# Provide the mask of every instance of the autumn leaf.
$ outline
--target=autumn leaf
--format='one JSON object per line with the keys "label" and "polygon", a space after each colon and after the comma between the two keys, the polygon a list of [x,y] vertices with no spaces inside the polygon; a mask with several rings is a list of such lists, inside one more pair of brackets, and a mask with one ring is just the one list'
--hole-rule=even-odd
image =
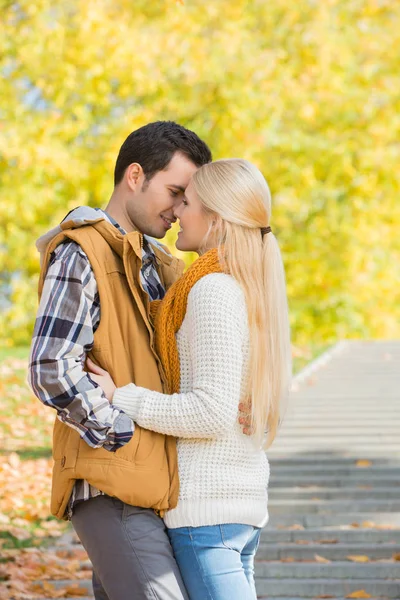
{"label": "autumn leaf", "polygon": [[346,598],[357,599],[366,599],[371,598],[371,595],[364,590],[358,590],[356,591],[355,591],[346,596]]}
{"label": "autumn leaf", "polygon": [[69,596],[75,596],[77,597],[82,596],[86,596],[87,594],[87,589],[83,587],[75,586],[71,586],[64,589],[67,594],[67,598]]}
{"label": "autumn leaf", "polygon": [[377,525],[372,521],[363,521],[361,525],[363,529],[364,528],[373,528]]}
{"label": "autumn leaf", "polygon": [[346,557],[349,561],[360,563],[365,563],[370,561],[369,557],[364,555],[350,555]]}
{"label": "autumn leaf", "polygon": [[394,561],[400,561],[400,553],[394,553],[392,557]]}
{"label": "autumn leaf", "polygon": [[9,527],[5,530],[9,533],[15,538],[20,541],[29,539],[32,536],[29,532],[24,529],[16,527]]}
{"label": "autumn leaf", "polygon": [[372,466],[372,462],[370,460],[360,459],[361,460],[357,460],[355,464],[357,465],[355,466],[362,468],[366,468]]}
{"label": "autumn leaf", "polygon": [[316,562],[326,564],[331,563],[331,560],[327,559],[326,558],[321,556],[317,554],[315,554],[314,557]]}

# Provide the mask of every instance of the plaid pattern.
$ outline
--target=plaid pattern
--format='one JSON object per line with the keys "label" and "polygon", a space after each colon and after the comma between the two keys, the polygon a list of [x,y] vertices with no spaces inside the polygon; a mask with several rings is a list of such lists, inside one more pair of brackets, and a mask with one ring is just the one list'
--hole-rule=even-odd
{"label": "plaid pattern", "polygon": [[[135,425],[127,415],[110,404],[99,387],[83,369],[86,356],[93,346],[95,332],[100,323],[101,311],[96,281],[89,260],[80,246],[73,242],[66,242],[54,250],[47,272],[34,330],[29,367],[29,382],[35,395],[46,405],[56,409],[58,418],[78,431],[87,444],[92,447],[102,447],[110,451],[114,451],[128,442],[132,437]],[[156,267],[156,258],[148,241],[144,237],[141,276],[141,284],[152,300],[163,298],[165,291],[160,281]],[[77,480],[69,504],[68,515],[70,518],[74,504],[103,493],[83,480]],[[107,213],[101,211],[106,220],[116,226],[121,233],[126,233]]]}

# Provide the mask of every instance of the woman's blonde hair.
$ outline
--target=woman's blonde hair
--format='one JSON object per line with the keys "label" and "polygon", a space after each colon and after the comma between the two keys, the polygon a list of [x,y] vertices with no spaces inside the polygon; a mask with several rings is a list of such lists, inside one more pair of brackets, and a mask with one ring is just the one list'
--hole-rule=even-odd
{"label": "woman's blonde hair", "polygon": [[244,292],[247,305],[250,339],[250,359],[246,398],[251,401],[252,429],[257,440],[263,445],[270,445],[276,435],[281,416],[282,402],[287,398],[291,377],[291,345],[284,268],[277,240],[272,232],[262,235],[261,228],[269,226],[271,213],[271,197],[268,185],[260,171],[250,162],[240,159],[223,159],[204,165],[193,176],[192,183],[205,211],[210,214],[211,226],[204,242],[206,248],[207,242],[218,247],[223,268],[239,282]]}

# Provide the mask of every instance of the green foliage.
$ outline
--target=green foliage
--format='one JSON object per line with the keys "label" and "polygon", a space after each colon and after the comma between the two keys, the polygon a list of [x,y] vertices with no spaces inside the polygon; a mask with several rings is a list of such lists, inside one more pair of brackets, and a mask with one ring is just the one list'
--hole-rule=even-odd
{"label": "green foliage", "polygon": [[272,0],[200,2],[101,0],[11,1],[1,2],[0,65],[2,76],[2,96],[0,140],[0,271],[12,302],[0,312],[0,327],[7,345],[28,341],[35,313],[38,260],[33,240],[77,205],[105,206],[112,190],[112,171],[119,146],[131,130],[155,119],[174,119],[195,130],[211,145],[215,157],[244,156],[260,166],[271,186],[275,199],[272,225],[280,241],[285,259],[294,340],[296,344],[323,343],[345,336],[388,337],[400,335],[399,267],[400,243],[397,234],[400,224],[398,165],[400,157],[400,87],[398,83],[398,59],[400,51],[400,12],[392,0]]}

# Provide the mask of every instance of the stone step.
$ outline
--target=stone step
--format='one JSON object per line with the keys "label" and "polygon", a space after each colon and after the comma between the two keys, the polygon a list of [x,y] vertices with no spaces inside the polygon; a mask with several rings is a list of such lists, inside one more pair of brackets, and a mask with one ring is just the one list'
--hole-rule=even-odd
{"label": "stone step", "polygon": [[338,487],[348,487],[349,482],[356,484],[375,485],[385,487],[400,487],[400,477],[392,476],[379,476],[381,475],[369,476],[360,470],[360,473],[356,472],[353,474],[344,475],[340,476],[336,475],[299,475],[295,472],[284,476],[271,471],[270,488],[285,487],[304,485],[323,485],[329,487],[337,486]]}
{"label": "stone step", "polygon": [[[357,429],[357,436],[354,435],[354,426],[346,426],[342,423],[320,422],[313,424],[308,423],[303,425],[296,420],[294,423],[286,424],[284,430],[285,436],[298,438],[303,437],[310,437],[314,438],[319,437],[325,438],[325,436],[336,438],[339,433],[341,437],[349,435],[353,438],[365,438],[365,436],[381,439],[385,439],[377,433],[377,425],[368,426],[362,423]],[[392,420],[390,423],[380,424],[379,429],[384,431],[393,441],[393,436],[397,436],[400,425],[400,421],[394,424]]]}
{"label": "stone step", "polygon": [[371,397],[367,397],[363,394],[357,394],[356,390],[350,397],[343,397],[340,390],[327,396],[323,390],[313,390],[309,397],[303,396],[293,395],[289,402],[284,418],[283,422],[289,419],[307,415],[311,418],[316,418],[322,414],[330,414],[335,418],[340,421],[344,415],[353,414],[356,420],[353,422],[356,424],[363,422],[364,417],[369,417],[377,413],[377,405],[385,411],[377,414],[377,418],[387,422],[392,414],[394,418],[398,418],[398,410],[396,403],[398,400],[398,391],[388,395],[386,399],[382,401],[379,394],[374,393]]}
{"label": "stone step", "polygon": [[390,479],[394,481],[400,480],[400,469],[380,467],[321,467],[315,464],[315,467],[310,466],[300,467],[271,467],[270,481],[272,481],[277,477],[315,477],[323,475],[329,477],[333,475],[337,477],[349,478],[356,480],[362,480],[366,479],[372,481],[381,481],[386,479]]}
{"label": "stone step", "polygon": [[374,582],[378,580],[397,580],[400,586],[399,571],[399,563],[390,564],[386,563],[365,563],[343,562],[321,563],[316,562],[312,563],[290,562],[270,562],[262,561],[256,561],[255,568],[256,577],[262,578],[281,579],[326,579],[349,580],[362,579]]}
{"label": "stone step", "polygon": [[[345,544],[341,543],[320,544],[300,539],[300,543],[273,544],[261,542],[257,554],[257,560],[274,561],[290,558],[297,560],[314,560],[315,555],[323,556],[324,558],[335,561],[348,561],[348,556],[366,556],[371,560],[392,559],[394,554],[400,554],[400,544],[386,543],[377,544],[375,543],[370,544],[362,543]],[[398,563],[395,566],[400,577],[400,567]]]}
{"label": "stone step", "polygon": [[[287,467],[309,467],[318,466],[322,469],[324,466],[337,467],[355,467],[358,460],[363,457],[351,458],[340,458],[336,456],[318,454],[311,456],[307,455],[303,456],[296,456],[291,458],[285,457],[281,457],[281,458],[273,456],[269,461],[272,468]],[[393,468],[400,468],[400,463],[391,463],[388,458],[378,458],[373,461],[372,466],[379,466]]]}
{"label": "stone step", "polygon": [[271,467],[271,478],[274,474],[285,475],[291,474],[304,475],[315,475],[322,474],[349,475],[359,477],[365,476],[370,477],[376,475],[394,477],[400,477],[400,467],[390,467],[376,466],[372,465],[367,467],[359,467],[355,465],[342,466],[330,465],[315,465],[294,466],[280,466]]}
{"label": "stone step", "polygon": [[[301,596],[297,596],[287,597],[279,596],[280,600],[301,600],[302,598]],[[382,597],[379,598],[375,596],[375,597],[370,596],[367,600],[388,600],[388,598]],[[257,595],[258,600],[270,600],[268,599],[272,596],[264,596]],[[348,600],[348,599],[341,597],[342,598],[337,597],[329,596],[329,600]],[[75,599],[68,599],[71,600],[77,600]],[[39,599],[42,600],[46,600],[44,599]],[[82,599],[85,600],[87,599]]]}
{"label": "stone step", "polygon": [[300,437],[288,436],[284,441],[278,439],[275,445],[284,444],[288,452],[293,446],[297,451],[306,449],[311,452],[317,452],[319,448],[333,451],[346,447],[355,455],[362,457],[365,456],[373,455],[377,449],[383,450],[389,454],[393,451],[399,452],[400,448],[399,437],[395,434],[390,441],[377,436],[370,437],[367,442],[367,436],[355,436],[349,435],[340,437],[332,435],[330,438],[323,437],[319,438],[312,438],[308,436]]}
{"label": "stone step", "polygon": [[344,597],[353,592],[362,590],[374,597],[379,598],[391,598],[398,599],[400,596],[400,580],[394,581],[359,579],[346,580],[342,579],[287,579],[258,577],[256,586],[259,597],[265,595],[269,598],[274,597],[297,597],[301,598],[334,597]]}
{"label": "stone step", "polygon": [[61,590],[67,588],[78,588],[89,597],[93,595],[92,581],[88,579],[80,579],[78,580],[46,580],[46,582],[40,580],[34,582],[39,586],[42,586],[47,583],[54,587],[55,590]]}
{"label": "stone step", "polygon": [[400,493],[399,489],[394,487],[390,488],[383,488],[376,486],[365,485],[365,489],[361,486],[344,487],[340,488],[336,487],[331,488],[318,486],[277,488],[271,487],[269,491],[269,500],[290,499],[322,499],[326,500],[333,499],[357,499],[366,500],[371,498],[376,499],[398,500]]}
{"label": "stone step", "polygon": [[366,512],[362,514],[358,512],[347,512],[345,513],[323,514],[300,514],[296,513],[280,514],[276,514],[270,513],[269,525],[274,528],[297,525],[301,525],[307,528],[317,528],[331,526],[331,527],[357,524],[361,525],[366,522],[374,524],[368,526],[370,527],[377,525],[387,525],[400,527],[400,512]]}
{"label": "stone step", "polygon": [[287,514],[295,510],[304,514],[333,514],[351,511],[360,513],[369,512],[383,512],[387,513],[396,512],[400,513],[400,499],[394,500],[381,500],[377,499],[357,500],[316,500],[281,499],[277,500],[273,499],[268,501],[269,512],[274,515]]}
{"label": "stone step", "polygon": [[[304,448],[300,450],[294,446],[286,449],[283,442],[281,442],[278,437],[278,441],[267,451],[268,458],[272,461],[276,458],[280,458],[284,455],[289,460],[295,458],[300,454],[308,453],[311,456],[318,455],[325,456],[328,454],[332,455],[333,454],[338,458],[354,458],[355,455],[352,448],[348,446],[340,448],[328,448],[320,447],[312,449]],[[361,459],[368,459],[373,461],[379,458],[394,462],[398,465],[400,461],[400,450],[394,450],[387,452],[382,446],[371,451],[364,450],[362,454],[357,451],[356,456]]]}
{"label": "stone step", "polygon": [[299,530],[277,529],[273,529],[268,526],[261,532],[261,543],[267,544],[292,543],[303,540],[316,542],[321,544],[325,542],[327,544],[332,543],[332,540],[343,544],[376,544],[387,543],[400,544],[400,529],[377,529],[359,528],[339,529],[330,527],[322,528],[312,528]]}

